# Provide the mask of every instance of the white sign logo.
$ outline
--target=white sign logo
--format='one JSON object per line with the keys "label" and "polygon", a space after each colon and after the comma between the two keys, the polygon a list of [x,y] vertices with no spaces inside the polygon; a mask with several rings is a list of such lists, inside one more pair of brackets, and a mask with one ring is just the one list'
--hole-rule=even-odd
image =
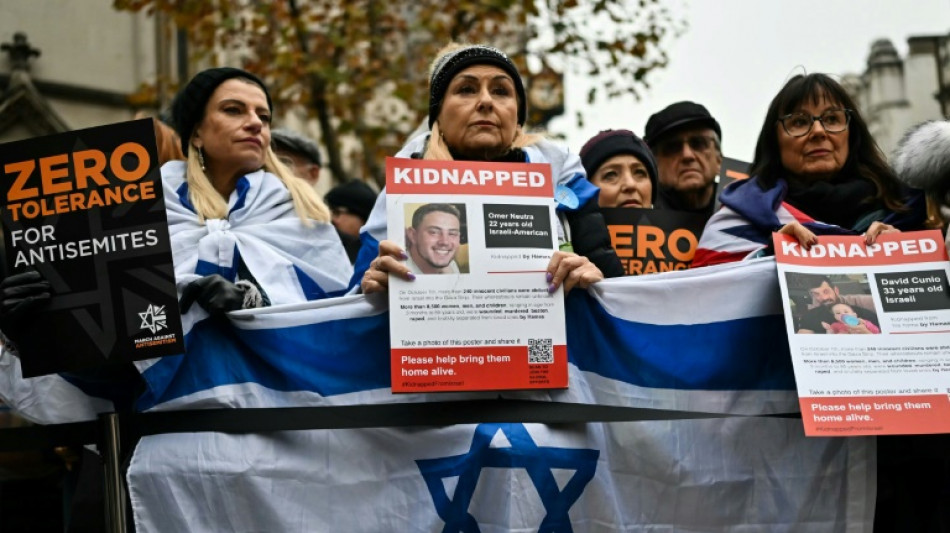
{"label": "white sign logo", "polygon": [[142,329],[148,329],[152,334],[167,328],[167,324],[165,310],[165,306],[158,306],[150,304],[145,311],[138,314],[142,321],[140,327]]}

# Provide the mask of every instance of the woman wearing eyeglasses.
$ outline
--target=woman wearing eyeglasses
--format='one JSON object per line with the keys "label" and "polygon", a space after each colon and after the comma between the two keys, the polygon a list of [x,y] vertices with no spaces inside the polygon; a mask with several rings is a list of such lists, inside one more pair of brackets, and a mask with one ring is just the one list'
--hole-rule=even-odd
{"label": "woman wearing eyeglasses", "polygon": [[693,261],[693,268],[769,255],[772,232],[794,235],[805,249],[816,243],[816,235],[839,234],[863,234],[869,245],[882,233],[922,228],[926,216],[922,194],[902,187],[877,146],[851,98],[840,84],[825,74],[797,75],[788,81],[771,103],[759,136],[751,169],[752,178],[735,182],[725,189],[720,198],[723,207],[708,221]]}

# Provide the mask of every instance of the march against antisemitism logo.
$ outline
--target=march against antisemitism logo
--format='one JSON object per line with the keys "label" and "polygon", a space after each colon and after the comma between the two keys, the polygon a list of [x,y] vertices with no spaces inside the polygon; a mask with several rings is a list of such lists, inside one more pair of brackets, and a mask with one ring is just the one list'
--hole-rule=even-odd
{"label": "march against antisemitism logo", "polygon": [[167,320],[165,312],[165,306],[158,306],[153,304],[149,304],[145,311],[138,313],[139,316],[142,321],[139,329],[148,329],[152,334],[167,328]]}
{"label": "march against antisemitism logo", "polygon": [[[545,514],[537,530],[541,532],[572,532],[569,511],[595,474],[599,450],[549,447],[537,445],[523,424],[480,424],[476,428],[468,454],[416,461],[435,505],[439,517],[445,522],[444,533],[466,532],[471,533],[480,531],[476,518],[468,511],[484,468],[505,469],[522,469],[526,471],[536,490],[544,509]],[[574,471],[573,475],[560,490],[554,471]],[[449,495],[444,482],[453,478],[457,480],[453,494]],[[502,440],[507,440],[507,446],[497,445]]]}
{"label": "march against antisemitism logo", "polygon": [[154,335],[156,333],[169,328],[167,323],[166,306],[162,306],[153,304],[149,304],[145,311],[137,313],[141,321],[139,328],[141,330],[148,330],[152,335],[134,339],[135,348],[138,349],[153,346],[171,344],[177,342],[178,338],[175,333],[168,333],[161,335]]}

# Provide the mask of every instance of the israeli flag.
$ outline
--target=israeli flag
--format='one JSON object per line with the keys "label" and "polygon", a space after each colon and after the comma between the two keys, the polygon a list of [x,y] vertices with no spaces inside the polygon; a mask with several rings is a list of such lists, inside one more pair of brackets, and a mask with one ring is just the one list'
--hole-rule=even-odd
{"label": "israeli flag", "polygon": [[[701,269],[603,281],[587,292],[573,291],[567,301],[570,385],[567,390],[506,392],[504,398],[601,406],[637,407],[734,415],[694,420],[546,424],[496,423],[282,432],[263,435],[183,433],[143,437],[135,451],[126,477],[137,531],[345,531],[349,532],[668,531],[871,531],[876,488],[874,438],[805,438],[800,419],[762,416],[798,411],[774,261],[765,259]],[[189,325],[186,355],[159,359],[141,370],[149,388],[138,405],[143,410],[385,404],[499,397],[497,393],[393,395],[389,389],[388,319],[383,301],[357,296],[235,313],[227,324],[206,320]]]}

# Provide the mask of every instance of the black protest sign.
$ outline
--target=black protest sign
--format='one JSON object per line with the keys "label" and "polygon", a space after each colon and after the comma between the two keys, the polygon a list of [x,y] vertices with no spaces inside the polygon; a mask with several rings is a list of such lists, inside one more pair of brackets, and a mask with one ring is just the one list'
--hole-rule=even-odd
{"label": "black protest sign", "polygon": [[24,377],[87,369],[183,352],[182,332],[174,279],[174,273],[153,126],[150,118],[3,144],[0,148],[0,216],[3,226],[6,275],[36,269],[51,286],[52,298],[15,335]]}
{"label": "black protest sign", "polygon": [[723,157],[717,184],[715,198],[715,210],[719,210],[720,205],[719,197],[723,189],[736,180],[748,179],[749,175],[749,171],[750,163],[726,157]]}
{"label": "black protest sign", "polygon": [[627,275],[636,275],[687,269],[691,262],[706,219],[702,215],[672,210],[637,208],[605,208],[601,209],[608,227],[612,245],[621,261]]}

